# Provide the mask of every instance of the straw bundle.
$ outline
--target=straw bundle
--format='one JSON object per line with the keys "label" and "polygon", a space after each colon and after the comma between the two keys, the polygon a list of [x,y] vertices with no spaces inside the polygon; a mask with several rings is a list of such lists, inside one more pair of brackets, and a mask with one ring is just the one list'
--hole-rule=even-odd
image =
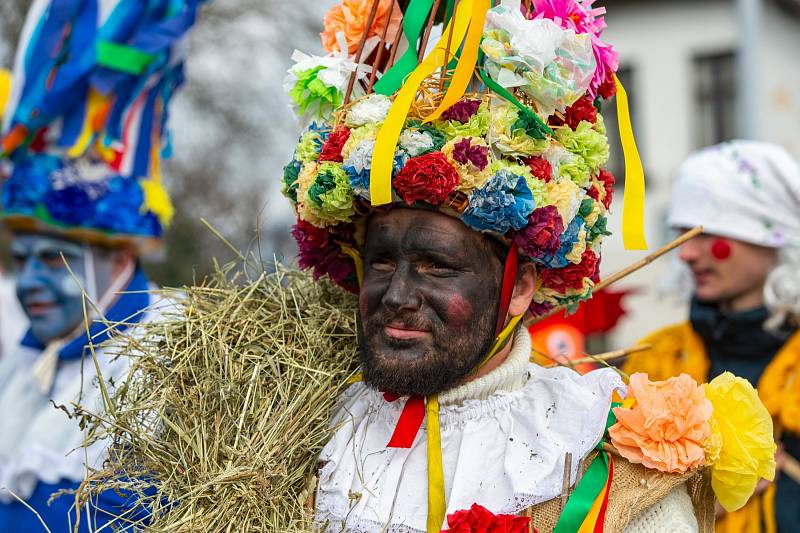
{"label": "straw bundle", "polygon": [[326,425],[337,395],[356,368],[355,299],[325,281],[314,282],[309,275],[282,268],[276,273],[243,282],[229,272],[221,272],[206,286],[186,288],[182,305],[158,323],[146,325],[144,331],[124,341],[123,351],[134,356],[130,375],[107,400],[105,414],[82,413],[94,439],[111,439],[110,455],[103,471],[92,474],[77,495],[81,502],[106,489],[133,491],[142,505],[154,511],[146,530],[177,532],[297,532],[310,530],[315,458],[330,435]]}

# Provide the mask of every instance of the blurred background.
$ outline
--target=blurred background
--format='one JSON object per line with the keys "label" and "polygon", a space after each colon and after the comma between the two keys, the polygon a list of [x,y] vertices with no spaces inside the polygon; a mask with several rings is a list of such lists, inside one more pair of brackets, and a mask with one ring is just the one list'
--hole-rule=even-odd
{"label": "blurred background", "polygon": [[[288,203],[279,194],[279,177],[300,132],[281,84],[294,49],[321,54],[320,33],[323,14],[335,0],[217,0],[206,7],[192,38],[187,70],[188,82],[172,106],[171,126],[174,134],[174,155],[167,165],[167,183],[178,213],[167,234],[164,256],[146,266],[156,282],[173,286],[192,282],[212,270],[214,257],[223,263],[234,256],[229,247],[204,226],[204,219],[239,250],[254,250],[265,260],[293,261],[295,251],[289,232],[293,217]],[[800,0],[607,0],[594,3],[607,7],[605,40],[620,52],[620,77],[629,94],[633,124],[647,179],[647,238],[651,252],[673,238],[664,223],[672,173],[691,150],[732,138],[750,138],[780,143],[800,160]],[[594,336],[589,345],[592,351],[624,347],[656,328],[685,318],[687,310],[680,297],[661,282],[669,278],[672,258],[665,258],[619,283],[614,289],[629,291],[621,303],[627,312],[612,331]],[[603,108],[613,149],[609,167],[619,181],[609,226],[616,236],[604,240],[603,274],[607,275],[643,257],[647,252],[625,251],[619,238],[624,181],[623,163],[617,138],[614,104]],[[16,40],[30,0],[1,0],[0,5],[0,67],[11,67]]]}

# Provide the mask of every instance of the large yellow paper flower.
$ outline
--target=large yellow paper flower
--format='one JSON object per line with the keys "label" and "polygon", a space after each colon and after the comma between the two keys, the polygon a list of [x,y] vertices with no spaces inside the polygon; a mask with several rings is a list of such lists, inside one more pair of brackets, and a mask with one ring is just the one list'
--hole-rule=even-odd
{"label": "large yellow paper flower", "polygon": [[739,509],[748,501],[760,479],[773,480],[776,466],[775,461],[776,446],[773,436],[772,419],[749,382],[726,371],[706,385],[706,395],[714,407],[712,428],[721,442],[718,459],[712,464],[712,487],[719,502],[729,512]]}

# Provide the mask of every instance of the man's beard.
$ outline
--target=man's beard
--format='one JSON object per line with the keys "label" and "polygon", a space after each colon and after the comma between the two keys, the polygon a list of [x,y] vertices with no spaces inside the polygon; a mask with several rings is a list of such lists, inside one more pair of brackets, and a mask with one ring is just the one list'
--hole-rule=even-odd
{"label": "man's beard", "polygon": [[[456,331],[451,331],[445,325],[432,323],[418,313],[394,313],[386,311],[379,316],[370,318],[366,323],[360,322],[358,329],[361,365],[365,382],[378,390],[403,395],[427,396],[440,393],[459,384],[472,372],[488,353],[494,341],[494,319],[490,313],[476,313],[466,326]],[[399,321],[412,328],[416,327],[430,329],[432,341],[421,353],[411,357],[390,353],[394,350],[414,349],[415,341],[387,338],[382,329],[392,321]]]}

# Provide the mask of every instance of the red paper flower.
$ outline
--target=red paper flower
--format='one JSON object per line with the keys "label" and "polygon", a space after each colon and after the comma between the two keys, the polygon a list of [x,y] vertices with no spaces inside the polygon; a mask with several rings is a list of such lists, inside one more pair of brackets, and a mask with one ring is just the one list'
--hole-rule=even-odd
{"label": "red paper flower", "polygon": [[608,73],[605,79],[598,89],[598,92],[602,98],[607,100],[615,95],[617,90],[616,83],[613,72],[608,72]]}
{"label": "red paper flower", "polygon": [[590,250],[586,250],[583,254],[580,263],[576,264],[571,264],[565,267],[556,269],[546,269],[541,272],[542,285],[558,292],[564,294],[570,289],[578,290],[583,288],[583,280],[587,278],[592,279],[597,279],[599,262],[595,253]]}
{"label": "red paper flower", "polygon": [[533,175],[547,183],[552,180],[552,166],[547,160],[540,156],[534,156],[523,159],[524,163],[529,167]]}
{"label": "red paper flower", "polygon": [[560,246],[560,237],[564,230],[563,221],[555,206],[549,205],[535,210],[530,214],[528,225],[514,235],[513,240],[526,255],[535,258],[557,253]]}
{"label": "red paper flower", "polygon": [[395,177],[393,183],[398,194],[410,205],[417,201],[424,201],[433,205],[439,205],[446,199],[459,183],[459,176],[455,168],[450,164],[445,155],[440,152],[431,152],[408,160],[405,165]]}
{"label": "red paper flower", "polygon": [[353,227],[349,224],[341,224],[335,227],[319,228],[299,218],[291,232],[298,245],[298,264],[303,269],[313,269],[314,280],[326,275],[335,283],[347,290],[353,292],[358,292],[357,280],[355,278],[355,266],[350,258],[344,255],[337,241],[348,242],[352,241]]}
{"label": "red paper flower", "polygon": [[448,530],[442,530],[442,533],[528,533],[530,518],[511,515],[496,515],[476,503],[468,510],[461,510],[447,516]]}
{"label": "red paper flower", "polygon": [[605,190],[605,194],[603,200],[603,204],[606,209],[609,209],[613,199],[613,187],[615,183],[615,178],[612,173],[605,169],[602,169],[599,174],[598,178],[603,184]]}
{"label": "red paper flower", "polygon": [[442,114],[442,119],[447,120],[454,120],[463,123],[467,123],[472,115],[478,112],[481,102],[480,100],[465,99],[457,102]]}
{"label": "red paper flower", "polygon": [[592,101],[588,96],[584,96],[579,99],[571,106],[566,109],[565,118],[566,116],[566,122],[570,127],[571,129],[576,130],[580,121],[586,121],[593,124],[596,123],[597,117],[597,110]]}
{"label": "red paper flower", "polygon": [[342,163],[343,162],[342,151],[343,146],[350,136],[350,130],[344,126],[339,126],[329,136],[322,148],[318,160],[320,162],[326,162],[326,161]]}

